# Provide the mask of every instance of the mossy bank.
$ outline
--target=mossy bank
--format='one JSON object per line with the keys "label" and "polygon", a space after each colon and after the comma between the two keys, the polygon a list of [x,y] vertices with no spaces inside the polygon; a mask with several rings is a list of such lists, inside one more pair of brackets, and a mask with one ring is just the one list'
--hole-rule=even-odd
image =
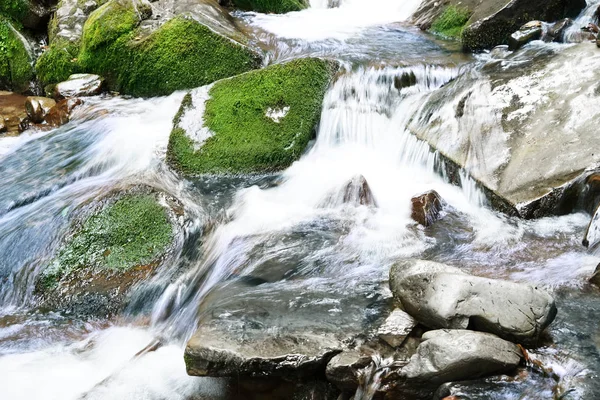
{"label": "mossy bank", "polygon": [[72,307],[76,304],[86,304],[97,305],[97,300],[88,301],[90,296],[99,298],[111,308],[117,307],[122,300],[114,300],[125,295],[129,287],[151,275],[174,245],[177,228],[176,219],[164,200],[166,195],[143,189],[129,192],[108,198],[89,216],[73,227],[73,231],[59,249],[55,258],[43,271],[37,280],[36,293],[43,299],[42,304],[60,308]]}
{"label": "mossy bank", "polygon": [[262,13],[278,13],[278,14],[302,10],[308,7],[308,0],[227,0],[227,5],[248,11],[254,11]]}
{"label": "mossy bank", "polygon": [[471,15],[471,11],[466,8],[463,8],[459,6],[450,5],[444,9],[443,13],[434,21],[431,27],[431,32],[438,34],[445,38],[454,39],[460,39],[463,30]]}
{"label": "mossy bank", "polygon": [[25,92],[29,87],[30,83],[34,77],[33,62],[32,53],[28,46],[27,42],[19,31],[19,24],[0,14],[0,87],[6,88],[18,92]]}
{"label": "mossy bank", "polygon": [[[334,62],[313,58],[305,58],[255,71],[217,82],[210,90],[208,99],[187,95],[174,121],[174,128],[170,137],[167,158],[171,166],[187,175],[226,173],[232,174],[269,172],[283,169],[299,158],[313,136],[320,117],[323,97],[337,67]],[[198,135],[187,127],[189,119],[194,119],[209,132],[200,144],[197,139]],[[197,110],[205,107],[203,115],[198,115]]]}

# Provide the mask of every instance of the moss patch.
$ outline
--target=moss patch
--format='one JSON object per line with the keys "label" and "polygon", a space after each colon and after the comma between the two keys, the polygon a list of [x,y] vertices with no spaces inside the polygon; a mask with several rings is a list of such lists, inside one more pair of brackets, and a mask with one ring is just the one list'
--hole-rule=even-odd
{"label": "moss patch", "polygon": [[[248,173],[281,170],[299,158],[312,136],[320,117],[323,97],[335,69],[331,62],[313,58],[306,58],[279,65],[275,65],[218,82],[210,90],[204,116],[205,125],[214,133],[197,151],[194,143],[179,125],[179,118],[192,104],[189,96],[184,99],[181,111],[175,119],[175,127],[171,134],[167,156],[170,164],[185,174],[194,175],[208,173]],[[280,113],[280,118],[270,118],[269,112]]]}
{"label": "moss patch", "polygon": [[36,64],[36,71],[39,79],[43,86],[58,83],[67,80],[70,75],[80,72],[80,68],[77,59],[79,48],[78,44],[63,40],[52,44],[49,49],[44,52],[39,58]]}
{"label": "moss patch", "polygon": [[243,10],[260,12],[263,13],[284,13],[301,10],[307,8],[307,3],[303,0],[231,0],[234,6]]}
{"label": "moss patch", "polygon": [[447,7],[441,15],[435,20],[430,28],[431,32],[438,34],[447,38],[459,39],[463,30],[471,15],[471,12],[467,9],[452,5]]}
{"label": "moss patch", "polygon": [[16,30],[16,25],[0,14],[0,86],[4,86],[14,91],[21,92],[26,90],[34,76],[31,57],[25,45],[17,35]]}
{"label": "moss patch", "polygon": [[43,288],[51,288],[59,282],[62,277],[75,270],[83,268],[96,268],[107,270],[125,271],[133,267],[150,263],[154,261],[164,253],[173,239],[173,231],[167,211],[158,203],[153,195],[135,194],[122,197],[85,221],[78,232],[62,247],[52,265],[43,272],[40,283]]}
{"label": "moss patch", "polygon": [[29,5],[29,0],[0,0],[0,14],[8,16],[16,20],[20,20],[25,17],[28,11]]}

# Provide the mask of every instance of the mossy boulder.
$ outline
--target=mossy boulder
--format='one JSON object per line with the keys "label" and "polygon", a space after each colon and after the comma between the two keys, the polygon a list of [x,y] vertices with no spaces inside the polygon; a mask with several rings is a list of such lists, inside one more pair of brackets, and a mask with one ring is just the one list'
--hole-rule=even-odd
{"label": "mossy boulder", "polygon": [[[182,173],[188,175],[227,173],[258,173],[284,169],[300,157],[312,137],[320,117],[324,94],[337,68],[337,64],[317,58],[304,58],[254,71],[215,83],[209,91],[208,98],[195,94],[186,96],[174,121],[174,128],[171,134],[167,154],[168,163]],[[192,132],[188,125],[201,126],[203,120],[204,126],[200,128],[205,133]],[[203,136],[202,143],[197,139]]]}
{"label": "mossy boulder", "polygon": [[27,91],[34,76],[32,51],[29,48],[28,42],[18,30],[18,25],[10,20],[6,17],[0,15],[0,88],[8,89],[17,92],[23,92]]}
{"label": "mossy boulder", "polygon": [[51,45],[38,59],[35,67],[38,79],[43,86],[55,84],[67,80],[72,75],[80,72],[80,68],[77,59],[79,51],[79,44],[65,40],[59,40]]}
{"label": "mossy boulder", "polygon": [[229,0],[228,2],[231,6],[248,11],[254,11],[262,13],[278,13],[278,14],[302,10],[308,7],[308,0]]}
{"label": "mossy boulder", "polygon": [[458,6],[451,5],[446,7],[441,15],[435,19],[430,28],[431,32],[435,33],[443,37],[453,39],[460,39],[463,30],[471,15],[471,11],[469,9]]}
{"label": "mossy boulder", "polygon": [[73,231],[59,249],[55,258],[37,279],[36,292],[41,297],[41,304],[48,307],[63,309],[70,309],[84,307],[93,308],[98,307],[103,312],[114,311],[120,307],[128,290],[136,283],[150,276],[173,248],[178,227],[175,212],[163,204],[177,204],[177,200],[146,188],[134,190],[110,197],[101,202],[100,206],[91,207],[91,216],[85,217],[73,227]]}

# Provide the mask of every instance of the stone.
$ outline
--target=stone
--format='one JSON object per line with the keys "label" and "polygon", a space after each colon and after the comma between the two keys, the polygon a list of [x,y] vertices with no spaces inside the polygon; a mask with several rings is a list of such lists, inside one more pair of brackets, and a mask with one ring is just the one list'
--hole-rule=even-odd
{"label": "stone", "polygon": [[358,350],[346,350],[341,353],[333,357],[327,365],[326,372],[327,381],[334,383],[340,390],[355,390],[360,384],[360,379],[359,374],[361,370],[369,366],[372,362],[371,357],[364,355]]}
{"label": "stone", "polygon": [[404,72],[399,76],[394,77],[394,87],[399,90],[410,87],[416,85],[417,81],[416,75],[415,75],[413,71],[409,71],[411,72]]}
{"label": "stone", "polygon": [[99,94],[103,91],[104,79],[97,75],[93,74],[72,74],[68,80],[57,84],[54,89],[53,95],[58,100],[66,98],[77,97],[94,96]]}
{"label": "stone", "polygon": [[362,175],[358,175],[353,178],[345,186],[343,193],[343,203],[371,206],[377,206],[377,203],[375,199],[368,183],[366,179]]}
{"label": "stone", "polygon": [[33,69],[34,53],[35,40],[21,28],[19,24],[11,20],[0,15],[0,49],[0,90],[8,90],[24,94],[33,94],[35,90],[33,84],[35,77],[35,73]]}
{"label": "stone", "polygon": [[377,334],[380,338],[394,348],[399,348],[414,329],[418,323],[412,316],[400,309],[395,309],[385,321],[383,325],[378,329]]}
{"label": "stone", "polygon": [[43,122],[46,116],[50,110],[56,105],[56,101],[50,98],[34,96],[31,96],[26,98],[25,106],[27,114],[32,122],[38,124]]}
{"label": "stone", "polygon": [[491,334],[464,330],[436,330],[425,333],[415,355],[412,356],[410,362],[402,369],[401,374],[407,379],[436,385],[446,382],[473,379],[496,374],[506,373],[515,369],[521,361],[522,354],[518,346]]}
{"label": "stone", "polygon": [[589,282],[599,287],[600,287],[600,263],[596,268],[592,276],[589,280]]}
{"label": "stone", "polygon": [[442,201],[441,197],[437,192],[432,190],[415,197],[411,199],[412,206],[411,210],[411,218],[418,223],[426,227],[430,226],[439,219],[442,208]]}
{"label": "stone", "polygon": [[565,18],[552,24],[547,30],[543,38],[547,41],[562,42],[563,40],[563,36],[565,32],[568,28],[572,26],[573,20],[569,18]]}
{"label": "stone", "polygon": [[53,127],[57,127],[65,124],[69,122],[71,113],[75,108],[83,103],[82,99],[76,98],[68,98],[59,101],[53,108],[49,110],[45,118],[45,122],[49,125]]}
{"label": "stone", "polygon": [[8,129],[6,125],[5,118],[3,115],[0,115],[0,133],[5,133],[9,130]]}
{"label": "stone", "polygon": [[540,21],[532,21],[527,24],[523,25],[520,29],[512,34],[509,38],[508,42],[509,46],[509,50],[513,51],[517,50],[526,44],[532,41],[542,39],[543,30],[542,25]]}
{"label": "stone", "polygon": [[465,329],[470,328],[481,331],[493,333],[505,339],[524,344],[536,344],[544,330],[555,318],[557,311],[554,300],[548,293],[528,284],[486,278],[469,275],[454,267],[430,261],[411,259],[399,262],[392,266],[390,273],[390,287],[395,299],[399,300],[406,311],[424,325],[433,329],[445,328],[454,329]]}

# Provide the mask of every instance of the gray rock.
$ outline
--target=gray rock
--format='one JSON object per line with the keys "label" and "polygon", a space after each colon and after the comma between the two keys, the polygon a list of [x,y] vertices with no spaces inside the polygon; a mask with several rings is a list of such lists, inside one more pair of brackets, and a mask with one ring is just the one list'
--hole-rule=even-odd
{"label": "gray rock", "polygon": [[573,20],[569,18],[565,18],[558,21],[551,25],[548,29],[543,38],[545,41],[549,41],[562,42],[563,40],[563,36],[565,32],[568,28],[572,26]]}
{"label": "gray rock", "polygon": [[421,381],[430,384],[440,384],[445,382],[472,379],[490,375],[508,372],[516,368],[520,363],[522,355],[518,347],[514,344],[491,334],[462,330],[436,330],[428,332],[423,335],[422,342],[408,364],[402,369],[401,374],[409,380]]}
{"label": "gray rock", "polygon": [[372,361],[371,357],[364,355],[358,350],[346,350],[332,358],[330,362],[327,364],[326,373],[327,379],[342,390],[355,390],[359,385],[359,371],[370,365]]}
{"label": "gray rock", "polygon": [[412,198],[411,201],[412,206],[411,217],[416,222],[426,227],[430,226],[439,219],[443,204],[441,196],[437,192],[432,190]]}
{"label": "gray rock", "polygon": [[600,263],[596,268],[592,276],[589,280],[589,282],[599,287],[600,287]]}
{"label": "gray rock", "polygon": [[366,179],[362,175],[358,175],[346,184],[343,194],[343,203],[357,204],[364,205],[373,206],[377,206],[377,203],[375,199],[368,183]]}
{"label": "gray rock", "polygon": [[50,98],[34,96],[31,96],[26,99],[25,103],[25,107],[28,115],[31,121],[35,123],[42,123],[44,119],[50,110],[56,105],[56,101]]}
{"label": "gray rock", "polygon": [[520,48],[526,44],[532,41],[541,39],[543,32],[542,23],[539,21],[533,21],[529,23],[524,25],[517,31],[512,34],[509,38],[509,50],[514,51]]}
{"label": "gray rock", "polygon": [[494,333],[505,339],[527,344],[537,342],[543,330],[554,320],[557,310],[553,299],[549,294],[530,285],[467,275],[456,268],[435,262],[420,260],[407,260],[395,264],[390,271],[390,286],[395,298],[401,302],[405,310],[423,324],[431,328],[465,329],[470,326],[477,330]]}
{"label": "gray rock", "polygon": [[102,92],[104,84],[104,79],[97,75],[91,74],[75,74],[70,76],[67,81],[57,84],[54,90],[54,98],[59,99],[74,97],[92,96],[100,94]]}
{"label": "gray rock", "polygon": [[395,309],[385,321],[383,325],[379,328],[377,333],[380,338],[394,348],[400,347],[416,326],[418,323],[412,316],[400,309]]}

